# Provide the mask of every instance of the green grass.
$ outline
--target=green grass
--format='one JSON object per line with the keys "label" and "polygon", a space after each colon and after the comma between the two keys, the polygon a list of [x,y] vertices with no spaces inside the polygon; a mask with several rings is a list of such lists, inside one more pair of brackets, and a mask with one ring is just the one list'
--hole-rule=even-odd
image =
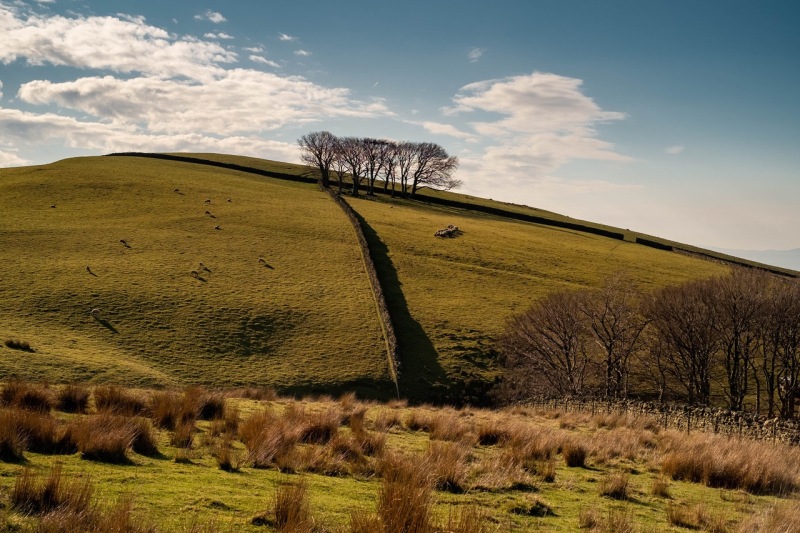
{"label": "green grass", "polygon": [[[352,229],[339,210],[316,186],[262,178],[224,169],[137,158],[108,157],[71,159],[45,166],[1,170],[0,175],[0,242],[0,259],[6,272],[0,279],[0,335],[30,342],[34,354],[0,348],[0,375],[57,381],[90,381],[152,386],[198,383],[216,386],[267,385],[286,390],[341,390],[355,388],[383,397],[393,391],[376,311]],[[102,309],[101,321],[89,316],[92,308]]]}
{"label": "green grass", "polygon": [[[33,354],[0,347],[0,377],[16,374],[33,380],[110,382],[146,387],[200,383],[211,386],[268,385],[286,391],[340,391],[352,389],[381,398],[392,394],[381,331],[352,229],[341,212],[315,185],[274,179],[205,165],[135,157],[73,158],[45,166],[0,170],[0,240],[4,275],[0,280],[0,336],[31,343]],[[580,221],[547,211],[453,193],[424,190],[426,195],[623,233],[623,241],[574,230],[514,220],[473,210],[384,197],[349,201],[365,223],[392,312],[400,344],[400,394],[416,400],[480,400],[500,372],[493,343],[508,317],[551,291],[599,286],[608,276],[622,271],[643,291],[724,272],[726,265],[634,244],[637,232]],[[180,154],[284,174],[307,175],[308,167],[260,159],[218,154]],[[456,239],[437,239],[432,233],[450,224],[458,225],[465,232]],[[102,309],[102,321],[88,316],[92,308]],[[201,260],[212,272],[199,268]],[[270,267],[257,263],[262,256]]]}
{"label": "green grass", "polygon": [[[638,287],[645,291],[658,287],[721,273],[727,268],[714,263],[586,233],[509,220],[494,216],[449,207],[423,206],[407,200],[379,200],[348,200],[371,227],[374,246],[383,253],[376,258],[379,266],[394,288],[387,291],[399,322],[396,326],[401,347],[401,392],[416,398],[430,393],[431,389],[452,389],[454,382],[466,387],[491,381],[499,371],[492,352],[492,338],[501,332],[509,315],[521,311],[548,292],[600,286],[610,275],[624,271]],[[458,226],[464,234],[452,239],[434,237],[434,231],[450,224]]]}

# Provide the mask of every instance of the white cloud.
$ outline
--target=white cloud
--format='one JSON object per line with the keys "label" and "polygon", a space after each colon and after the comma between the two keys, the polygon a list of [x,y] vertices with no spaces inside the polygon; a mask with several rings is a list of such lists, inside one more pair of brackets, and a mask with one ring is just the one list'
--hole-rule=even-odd
{"label": "white cloud", "polygon": [[298,40],[297,39],[297,37],[288,35],[289,34],[281,33],[279,35],[279,40],[281,41],[285,41],[289,42]]}
{"label": "white cloud", "polygon": [[2,99],[3,95],[2,89],[3,87],[3,83],[4,82],[0,81],[0,99]]}
{"label": "white cloud", "polygon": [[590,180],[578,182],[557,178],[557,171],[570,161],[584,159],[617,162],[630,161],[629,157],[616,152],[612,143],[598,138],[597,124],[625,119],[624,113],[605,111],[581,91],[582,80],[546,73],[535,72],[529,75],[477,82],[463,87],[454,97],[454,106],[443,110],[448,115],[479,113],[481,117],[498,116],[493,120],[485,119],[469,123],[487,147],[482,152],[462,159],[462,167],[469,180],[470,188],[477,192],[497,195],[497,177],[502,176],[504,186],[514,188],[522,186],[529,190],[588,192],[613,187],[610,183]]}
{"label": "white cloud", "polygon": [[255,53],[259,53],[264,52],[264,48],[260,46],[256,46],[254,47],[244,47],[243,50],[248,52]]}
{"label": "white cloud", "polygon": [[184,76],[194,79],[207,79],[220,71],[223,64],[236,62],[236,54],[223,48],[218,44],[187,37],[177,38],[161,28],[147,25],[142,17],[73,17],[31,15],[24,19],[7,6],[0,4],[0,62],[7,64],[22,58],[30,65],[45,65],[68,66],[85,69],[105,69],[122,73],[138,72],[161,77]]}
{"label": "white cloud", "polygon": [[467,56],[470,62],[475,63],[473,62],[478,62],[486,50],[487,49],[481,48],[477,48],[477,47],[472,49],[468,52]]}
{"label": "white cloud", "polygon": [[205,34],[204,35],[205,38],[214,39],[229,40],[234,38],[234,37],[230,35],[223,32],[215,33],[210,32]]}
{"label": "white cloud", "polygon": [[198,20],[207,20],[213,23],[218,24],[226,21],[227,20],[222,14],[218,12],[214,12],[210,10],[206,10],[204,13],[196,15],[194,18]]}
{"label": "white cloud", "polygon": [[671,155],[677,155],[683,152],[685,148],[685,146],[679,145],[674,145],[665,149],[665,153]]}
{"label": "white cloud", "polygon": [[280,68],[280,65],[274,61],[268,59],[258,55],[250,55],[249,58],[253,62],[266,65],[271,66],[275,68]]}
{"label": "white cloud", "polygon": [[305,57],[312,55],[311,52],[304,50],[300,49],[295,51],[294,54],[298,56]]}
{"label": "white cloud", "polygon": [[0,108],[0,135],[12,136],[23,141],[33,142],[50,141],[62,142],[68,147],[95,150],[105,153],[130,151],[159,152],[186,151],[216,152],[229,153],[289,161],[299,161],[299,153],[296,144],[269,140],[247,136],[218,137],[202,133],[184,133],[177,135],[155,135],[107,123],[83,121],[50,113],[40,115],[16,110]]}
{"label": "white cloud", "polygon": [[7,152],[0,149],[0,167],[6,167],[21,166],[30,162],[18,156],[15,151]]}
{"label": "white cloud", "polygon": [[465,140],[469,142],[474,142],[477,140],[474,135],[460,130],[452,125],[429,121],[416,123],[431,133],[437,135],[444,135]]}
{"label": "white cloud", "polygon": [[151,132],[177,134],[197,131],[224,134],[273,130],[292,124],[308,123],[333,116],[362,117],[388,116],[392,114],[381,100],[362,101],[351,99],[348,89],[322,87],[300,77],[283,77],[276,74],[247,69],[230,69],[215,79],[202,83],[176,79],[166,80],[150,77],[120,79],[110,76],[81,78],[71,82],[55,83],[44,80],[28,82],[19,87],[18,97],[28,104],[55,105],[80,112],[116,124],[145,128]]}

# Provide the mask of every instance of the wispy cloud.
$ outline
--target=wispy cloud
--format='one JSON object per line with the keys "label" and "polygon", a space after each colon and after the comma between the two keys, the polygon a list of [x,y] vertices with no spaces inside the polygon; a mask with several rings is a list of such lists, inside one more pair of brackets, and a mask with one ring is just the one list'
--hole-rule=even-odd
{"label": "wispy cloud", "polygon": [[216,33],[212,33],[210,32],[205,34],[204,35],[205,38],[215,39],[228,40],[235,38],[234,37],[230,35],[223,32]]}
{"label": "wispy cloud", "polygon": [[260,53],[264,51],[264,48],[261,46],[256,46],[254,47],[244,47],[243,50],[248,52],[255,53]]}
{"label": "wispy cloud", "polygon": [[226,21],[227,19],[219,12],[215,12],[207,9],[204,13],[196,15],[194,18],[198,20],[207,20],[213,23],[218,24]]}
{"label": "wispy cloud", "polygon": [[276,62],[263,57],[264,56],[254,55],[249,55],[249,59],[254,62],[260,64],[271,66],[277,68],[282,67]]}
{"label": "wispy cloud", "polygon": [[306,57],[312,55],[312,53],[308,51],[301,49],[299,50],[297,50],[293,53],[297,56]]}
{"label": "wispy cloud", "polygon": [[284,33],[280,33],[279,36],[279,40],[282,41],[289,41],[287,42],[296,41],[297,37],[289,35]]}
{"label": "wispy cloud", "polygon": [[468,141],[469,142],[476,142],[477,138],[476,135],[465,132],[450,124],[439,123],[439,122],[426,121],[421,123],[413,122],[413,124],[417,124],[423,127],[427,131],[436,135],[444,135]]}
{"label": "wispy cloud", "polygon": [[473,63],[478,62],[484,53],[485,53],[486,49],[480,48],[475,47],[470,50],[467,55],[469,61]]}
{"label": "wispy cloud", "polygon": [[581,91],[582,80],[549,73],[532,72],[532,74],[478,82],[462,87],[453,99],[454,106],[442,110],[449,116],[477,113],[501,115],[497,120],[470,122],[470,126],[487,146],[481,153],[462,159],[462,167],[470,173],[470,181],[479,189],[483,184],[486,192],[497,186],[497,176],[503,176],[504,184],[509,187],[540,187],[547,184],[551,187],[570,187],[580,191],[590,191],[594,187],[608,187],[608,184],[588,181],[577,186],[576,182],[566,183],[556,177],[557,171],[570,161],[582,159],[621,162],[630,161],[629,157],[617,152],[612,144],[599,138],[596,125],[624,119],[625,113],[604,110]]}
{"label": "wispy cloud", "polygon": [[671,155],[677,155],[683,152],[685,148],[685,146],[681,145],[674,145],[665,149],[665,153]]}

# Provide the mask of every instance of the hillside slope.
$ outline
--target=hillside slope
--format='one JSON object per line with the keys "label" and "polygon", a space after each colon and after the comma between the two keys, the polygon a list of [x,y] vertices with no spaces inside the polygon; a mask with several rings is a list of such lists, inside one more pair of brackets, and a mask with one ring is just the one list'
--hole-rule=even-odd
{"label": "hillside slope", "polygon": [[[159,386],[198,383],[217,386],[270,385],[286,391],[337,391],[354,388],[369,396],[387,397],[393,392],[380,327],[352,228],[336,205],[313,184],[272,178],[308,175],[308,167],[221,154],[179,154],[189,162],[135,157],[76,158],[45,166],[0,170],[0,238],[4,244],[0,255],[7,272],[0,281],[0,335],[29,341],[37,351],[31,354],[0,347],[1,373],[55,381],[88,380]],[[637,244],[642,235],[531,208],[453,194],[428,192],[428,202],[387,198],[347,199],[361,218],[392,313],[400,348],[400,394],[416,400],[478,400],[500,373],[494,341],[508,317],[553,290],[599,286],[609,276],[622,272],[644,290],[727,271],[726,264]],[[438,239],[432,234],[452,223],[464,231],[455,239]],[[239,170],[209,166],[198,159],[236,166]],[[88,315],[93,307],[103,310],[100,321]],[[540,223],[514,219],[518,215],[544,220]],[[706,255],[713,253],[680,245]]]}
{"label": "hillside slope", "polygon": [[[285,390],[338,390],[361,387],[367,394],[381,396],[393,391],[374,304],[352,229],[339,210],[316,186],[261,178],[223,169],[146,159],[109,157],[71,159],[44,166],[0,171],[0,259],[5,269],[0,281],[0,336],[29,341],[35,354],[0,348],[2,377],[15,373],[31,379],[113,381],[137,385],[160,386],[200,383],[219,386],[270,385]],[[89,316],[93,307],[101,310],[100,320]]]}

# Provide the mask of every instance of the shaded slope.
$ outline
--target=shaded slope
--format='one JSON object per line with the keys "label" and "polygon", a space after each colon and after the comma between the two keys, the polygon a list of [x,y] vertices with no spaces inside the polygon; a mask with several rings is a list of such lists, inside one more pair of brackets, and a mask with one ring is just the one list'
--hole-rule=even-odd
{"label": "shaded slope", "polygon": [[[360,388],[370,395],[390,395],[392,391],[378,320],[352,230],[334,204],[312,185],[265,179],[229,170],[182,163],[133,158],[75,158],[50,165],[0,171],[0,241],[4,275],[0,280],[0,335],[28,340],[37,351],[33,355],[1,348],[2,373],[58,381],[95,379],[143,385],[202,383],[221,386],[270,385],[289,390]],[[92,308],[102,309],[102,322],[88,315]]]}

